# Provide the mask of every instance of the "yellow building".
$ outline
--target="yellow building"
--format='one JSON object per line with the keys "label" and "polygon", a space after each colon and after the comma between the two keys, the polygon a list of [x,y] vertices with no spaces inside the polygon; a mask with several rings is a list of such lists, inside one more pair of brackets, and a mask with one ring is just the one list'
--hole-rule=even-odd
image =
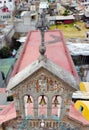
{"label": "yellow building", "polygon": [[84,117],[85,119],[89,121],[89,101],[78,100],[77,102],[76,100],[75,107],[76,109],[81,112],[81,113]]}
{"label": "yellow building", "polygon": [[83,115],[85,119],[89,121],[89,82],[80,82],[80,91],[78,91],[72,95],[75,97],[76,97],[75,108],[79,111],[80,111],[82,115]]}
{"label": "yellow building", "polygon": [[82,91],[89,92],[89,82],[80,82],[80,90]]}

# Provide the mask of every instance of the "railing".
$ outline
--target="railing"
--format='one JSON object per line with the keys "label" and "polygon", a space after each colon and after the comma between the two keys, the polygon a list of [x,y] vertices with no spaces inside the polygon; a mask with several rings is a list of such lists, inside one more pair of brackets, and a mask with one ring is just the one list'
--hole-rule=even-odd
{"label": "railing", "polygon": [[[60,120],[50,119],[43,119],[45,120],[41,119],[31,119],[33,118],[29,119],[31,118],[26,118],[26,120],[25,118],[20,126],[19,130],[37,130],[35,129],[44,130],[76,130],[74,129],[78,130],[76,129],[80,130],[81,128],[77,126],[74,126],[68,122],[60,122]],[[40,123],[44,123],[44,125],[42,124]]]}
{"label": "railing", "polygon": [[32,119],[34,120],[29,120],[28,122],[29,128],[35,128],[33,127],[41,128],[42,126],[41,122],[42,123],[44,123],[44,128],[56,128],[60,126],[58,121],[56,121],[51,119],[47,120],[49,119],[44,120],[36,119]]}

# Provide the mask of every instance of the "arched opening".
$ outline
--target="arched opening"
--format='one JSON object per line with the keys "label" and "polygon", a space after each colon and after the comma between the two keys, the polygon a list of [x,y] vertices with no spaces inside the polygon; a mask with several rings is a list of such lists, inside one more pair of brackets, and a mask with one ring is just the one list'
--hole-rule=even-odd
{"label": "arched opening", "polygon": [[33,108],[34,102],[32,96],[28,95],[25,95],[24,97],[24,101],[25,111],[25,115],[26,117],[29,116],[33,117],[34,116],[34,112]]}
{"label": "arched opening", "polygon": [[43,95],[41,95],[38,99],[38,117],[43,118],[47,117],[47,97]]}
{"label": "arched opening", "polygon": [[83,108],[84,110],[83,106],[80,105],[79,110],[82,114]]}
{"label": "arched opening", "polygon": [[60,96],[56,95],[52,98],[52,118],[56,118],[54,119],[58,118],[59,120],[60,116],[61,108],[60,110],[61,106],[62,98]]}

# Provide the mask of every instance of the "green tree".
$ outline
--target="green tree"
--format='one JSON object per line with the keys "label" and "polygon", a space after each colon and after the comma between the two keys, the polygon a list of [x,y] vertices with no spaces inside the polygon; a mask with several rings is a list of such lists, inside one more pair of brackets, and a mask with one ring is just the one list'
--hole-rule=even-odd
{"label": "green tree", "polygon": [[0,58],[8,58],[11,54],[10,48],[6,46],[4,46],[4,47],[0,49]]}
{"label": "green tree", "polygon": [[69,15],[69,12],[71,12],[67,9],[66,9],[63,15],[65,16]]}
{"label": "green tree", "polygon": [[13,100],[13,95],[11,95],[7,97],[7,101],[13,101],[14,99]]}
{"label": "green tree", "polygon": [[16,38],[12,37],[12,38],[11,50],[14,50],[12,49],[18,50],[21,45],[22,44],[18,41],[16,41]]}

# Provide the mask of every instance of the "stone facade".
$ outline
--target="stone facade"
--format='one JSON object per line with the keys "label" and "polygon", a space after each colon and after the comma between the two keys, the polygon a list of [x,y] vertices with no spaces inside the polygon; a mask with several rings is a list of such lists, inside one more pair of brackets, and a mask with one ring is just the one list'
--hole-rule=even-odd
{"label": "stone facade", "polygon": [[37,74],[34,77],[34,75],[30,77],[23,82],[17,87],[12,90],[14,96],[15,102],[17,113],[21,114],[17,116],[22,116],[23,120],[25,117],[25,113],[23,107],[24,109],[23,102],[24,99],[23,99],[25,95],[29,95],[32,96],[32,97],[34,101],[34,118],[38,118],[38,108],[37,103],[38,105],[38,100],[37,100],[40,95],[45,95],[48,99],[48,111],[47,118],[49,118],[49,120],[51,116],[52,98],[56,95],[57,95],[61,96],[62,100],[62,105],[61,107],[63,114],[61,114],[61,118],[63,118],[63,116],[68,110],[70,104],[73,91],[73,89],[72,89],[60,80],[56,79],[56,77],[55,77],[50,74],[51,73],[45,74],[48,73],[42,70],[42,74],[40,71],[35,73]]}
{"label": "stone facade", "polygon": [[[47,61],[37,61],[32,64],[27,68],[15,76],[14,80],[13,78],[12,80],[8,86],[8,90],[11,89],[14,97],[15,106],[17,115],[17,119],[11,121],[11,122],[5,123],[5,129],[8,130],[12,127],[12,129],[10,130],[13,130],[13,127],[15,127],[15,129],[28,130],[33,130],[37,129],[42,130],[42,129],[47,130],[51,129],[66,130],[83,130],[84,126],[81,125],[80,122],[77,122],[69,118],[68,114],[71,101],[72,93],[77,90],[77,87],[73,86],[75,85],[75,81],[73,85],[72,77],[66,72],[65,72],[49,60],[45,60]],[[29,107],[30,110],[30,114],[26,113],[26,108],[25,104],[27,103],[27,99],[25,103],[24,97],[26,96],[30,96],[31,98],[30,103],[33,104],[33,110],[31,105],[31,107]],[[42,111],[45,111],[46,108],[46,114],[45,112],[41,114],[41,111],[39,111],[41,103],[39,102],[42,97],[45,101],[47,102],[42,105],[47,104],[44,106],[46,106],[44,110],[42,108]],[[55,110],[53,106],[54,104],[57,108],[59,107],[60,109],[60,113],[58,112],[55,114],[51,113]],[[54,100],[55,98],[57,102],[56,103],[58,104],[55,104]],[[89,129],[89,127],[87,128],[86,126],[86,130]],[[56,109],[57,112],[59,109]],[[32,114],[31,111],[33,112]],[[13,121],[13,123],[10,123],[12,122]],[[70,83],[69,81],[70,79]],[[61,98],[61,102],[60,100]]]}

